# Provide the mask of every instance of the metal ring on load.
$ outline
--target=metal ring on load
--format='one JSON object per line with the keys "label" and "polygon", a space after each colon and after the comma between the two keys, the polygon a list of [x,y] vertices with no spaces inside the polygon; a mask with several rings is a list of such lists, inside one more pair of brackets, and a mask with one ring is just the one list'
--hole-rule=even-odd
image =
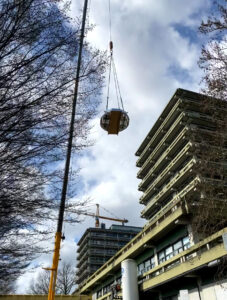
{"label": "metal ring on load", "polygon": [[100,125],[104,130],[108,132],[108,134],[117,134],[121,131],[125,130],[128,127],[129,123],[129,119],[128,115],[124,110],[120,109],[113,109],[106,111],[103,116],[102,116],[100,121]]}

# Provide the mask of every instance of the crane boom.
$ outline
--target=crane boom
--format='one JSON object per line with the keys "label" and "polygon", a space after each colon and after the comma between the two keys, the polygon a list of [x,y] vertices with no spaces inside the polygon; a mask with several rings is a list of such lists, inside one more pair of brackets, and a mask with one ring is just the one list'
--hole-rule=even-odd
{"label": "crane boom", "polygon": [[95,215],[97,214],[89,213],[83,213],[83,215],[91,216],[93,217],[97,217],[103,219],[110,220],[118,222],[126,223],[129,221],[126,219],[119,219],[110,217],[102,216],[98,215],[100,216]]}
{"label": "crane boom", "polygon": [[85,212],[81,213],[81,214],[94,217],[96,219],[95,223],[95,227],[97,227],[98,228],[100,224],[99,223],[99,219],[102,218],[100,219],[110,220],[118,222],[121,222],[123,226],[125,222],[126,223],[129,221],[126,219],[122,219],[110,217],[102,216],[99,215],[99,204],[96,204],[96,213],[89,213]]}

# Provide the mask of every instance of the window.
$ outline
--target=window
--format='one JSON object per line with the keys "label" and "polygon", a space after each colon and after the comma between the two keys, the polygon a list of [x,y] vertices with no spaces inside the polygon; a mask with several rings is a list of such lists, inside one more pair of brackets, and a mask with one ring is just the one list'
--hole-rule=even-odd
{"label": "window", "polygon": [[101,297],[102,295],[102,289],[98,291],[97,294],[97,298]]}
{"label": "window", "polygon": [[159,264],[165,261],[165,253],[166,252],[162,251],[160,253],[159,251],[158,258]]}
{"label": "window", "polygon": [[166,260],[171,259],[169,258],[173,257],[173,247],[172,246],[168,246],[170,247],[166,248],[165,252],[165,256]]}
{"label": "window", "polygon": [[143,273],[144,267],[144,263],[142,263],[138,265],[138,273],[139,275]]}
{"label": "window", "polygon": [[154,255],[151,259],[151,268],[154,268],[155,266],[155,260]]}
{"label": "window", "polygon": [[151,264],[150,259],[146,261],[145,261],[144,265],[147,270],[149,268]]}
{"label": "window", "polygon": [[184,250],[188,249],[190,246],[190,244],[189,237],[187,236],[183,238],[174,243],[175,244],[169,245],[169,246],[158,253],[158,258],[159,264],[167,260],[176,255]]}
{"label": "window", "polygon": [[183,247],[182,240],[179,241],[173,245],[174,253],[174,255],[176,255],[182,251],[183,251]]}
{"label": "window", "polygon": [[188,235],[187,237],[183,238],[183,246],[184,250],[188,249],[190,246],[190,241]]}
{"label": "window", "polygon": [[154,256],[151,257],[145,261],[138,265],[138,273],[139,275],[148,271],[153,268],[154,268],[155,264]]}

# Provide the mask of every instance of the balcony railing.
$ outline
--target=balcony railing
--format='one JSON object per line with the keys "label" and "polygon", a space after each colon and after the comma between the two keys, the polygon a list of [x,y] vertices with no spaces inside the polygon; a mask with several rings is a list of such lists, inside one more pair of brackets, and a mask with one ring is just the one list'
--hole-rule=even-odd
{"label": "balcony railing", "polygon": [[[145,196],[146,194],[146,198],[152,196],[152,194],[154,194],[157,189],[162,187],[164,182],[167,182],[173,175],[176,171],[177,169],[182,168],[182,164],[185,164],[186,166],[186,162],[190,159],[188,151],[190,148],[191,144],[189,143],[188,147],[184,148],[169,164],[161,173],[152,183],[149,187],[144,193]],[[142,196],[140,201],[144,203],[144,197]]]}
{"label": "balcony railing", "polygon": [[[165,176],[165,174],[171,171],[173,167],[176,168],[180,161],[181,163],[182,158],[191,153],[189,152],[192,147],[193,143],[189,142],[183,147],[183,149],[178,152],[178,153],[169,163],[169,165],[167,161],[167,167],[158,175],[156,169],[156,174],[159,176],[153,181],[152,185],[152,187],[155,182],[157,183],[160,180]],[[139,190],[147,184],[148,184],[150,177],[152,177],[153,172],[152,171],[154,170],[150,170],[146,177],[143,180],[139,185]],[[157,163],[158,165],[158,162]],[[149,188],[150,190],[150,187]]]}
{"label": "balcony railing", "polygon": [[162,133],[166,126],[169,126],[169,124],[175,117],[175,115],[180,113],[179,105],[182,103],[182,100],[178,100],[160,126],[151,139],[141,154],[136,164],[138,167],[142,167],[141,166],[144,161],[144,157],[149,151],[149,149],[157,138],[160,133]]}
{"label": "balcony railing", "polygon": [[227,251],[224,246],[223,235],[227,233],[227,228],[225,228],[214,234],[186,250],[164,262],[155,267],[148,272],[144,273],[140,276],[141,288],[142,290],[146,290],[149,288],[153,288],[167,281],[175,278],[183,274],[188,273],[204,265],[206,265],[210,262],[218,259],[226,255],[227,255]]}
{"label": "balcony railing", "polygon": [[[184,139],[189,130],[189,128],[191,127],[187,126],[183,128],[183,129],[174,140],[162,154],[157,160],[157,162],[154,161],[153,154],[151,154],[149,158],[146,161],[142,168],[138,171],[137,176],[139,178],[141,178],[145,175],[144,180],[149,176],[146,172],[150,167],[149,174],[152,172],[154,172],[154,170],[160,163],[163,160],[170,155],[172,151],[176,151],[176,148],[181,146],[184,141]],[[153,168],[152,166],[153,164]]]}
{"label": "balcony railing", "polygon": [[[157,195],[150,199],[147,205],[142,212],[142,215],[148,211],[157,201],[160,201],[165,197],[172,192],[171,189],[177,187],[183,179],[196,163],[198,161],[194,158],[192,158],[180,171],[176,173],[176,174],[162,189]],[[146,201],[149,197],[149,192],[148,194],[144,194],[140,199],[141,203],[142,202]]]}
{"label": "balcony railing", "polygon": [[171,200],[163,207],[151,218],[149,219],[149,223],[147,224],[150,224],[161,219],[168,211],[173,208],[189,193],[194,190],[194,189],[200,180],[199,177],[197,177],[194,179],[177,194],[174,196],[172,200]]}

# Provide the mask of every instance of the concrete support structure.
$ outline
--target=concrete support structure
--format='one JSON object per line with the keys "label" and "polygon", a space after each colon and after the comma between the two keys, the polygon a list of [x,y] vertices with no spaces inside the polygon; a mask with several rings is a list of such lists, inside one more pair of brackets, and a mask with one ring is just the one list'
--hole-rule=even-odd
{"label": "concrete support structure", "polygon": [[122,292],[123,300],[139,300],[138,286],[137,273],[137,262],[132,259],[128,259],[123,261],[122,261],[121,265],[122,279]]}

